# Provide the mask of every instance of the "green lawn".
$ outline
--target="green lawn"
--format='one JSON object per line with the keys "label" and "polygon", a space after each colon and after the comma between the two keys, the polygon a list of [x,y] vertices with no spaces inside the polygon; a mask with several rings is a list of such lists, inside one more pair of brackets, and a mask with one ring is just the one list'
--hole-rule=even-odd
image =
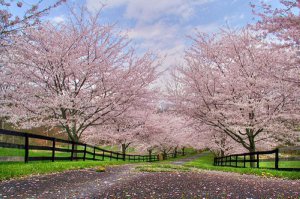
{"label": "green lawn", "polygon": [[4,180],[14,178],[31,175],[45,174],[50,173],[57,172],[61,172],[66,170],[70,170],[88,168],[100,166],[104,166],[125,164],[129,162],[127,161],[117,161],[113,160],[111,161],[108,160],[104,161],[63,161],[51,162],[47,161],[43,162],[30,162],[26,164],[24,163],[18,162],[4,162],[0,163],[0,180]]}
{"label": "green lawn", "polygon": [[192,170],[188,167],[184,167],[179,165],[170,164],[166,163],[151,163],[147,164],[140,165],[135,168],[137,171],[146,172],[176,172],[180,171],[182,172],[186,172]]}
{"label": "green lawn", "polygon": [[[292,179],[300,179],[300,172],[294,171],[282,171],[267,169],[247,168],[239,168],[220,166],[213,166],[213,158],[214,158],[213,154],[206,152],[204,152],[204,156],[200,157],[200,158],[190,162],[186,163],[184,166],[188,167],[192,167],[201,169],[212,170],[216,170],[230,172],[234,172],[244,174],[250,174],[268,177],[276,177]],[[282,165],[287,165],[294,164],[293,160],[292,162],[286,162]],[[296,164],[300,163],[298,162],[296,161]]]}
{"label": "green lawn", "polygon": [[[124,161],[120,160],[118,161],[114,160],[110,161],[108,157],[103,161],[60,161],[52,162],[48,161],[40,162],[30,162],[26,164],[22,162],[0,162],[0,181],[9,179],[32,175],[44,174],[64,171],[69,170],[88,168],[95,167],[103,167],[111,165],[117,165],[124,164],[133,163],[133,161]],[[25,150],[12,149],[6,150],[0,149],[0,156],[4,154],[18,154],[23,157],[24,153],[19,152]],[[50,154],[50,152],[44,151],[31,151],[31,156],[45,156]],[[178,156],[177,158],[173,158],[159,163],[166,164],[182,157]],[[60,156],[63,157],[71,153],[56,153],[56,156]],[[152,164],[158,164],[157,162]],[[137,163],[139,162],[134,162]]]}
{"label": "green lawn", "polygon": [[[300,168],[300,161],[279,161],[279,168]],[[273,168],[275,167],[275,162],[273,161],[269,161],[271,162],[262,162],[258,163],[260,164],[260,167]]]}
{"label": "green lawn", "polygon": [[[15,156],[24,157],[25,153],[25,150],[23,149],[9,148],[1,148],[0,146],[0,157]],[[52,155],[52,151],[42,150],[29,150],[29,157],[51,157]],[[71,156],[71,152],[62,152],[56,151],[55,153],[55,157],[69,157]],[[111,147],[105,146],[107,147],[103,147],[104,149],[118,152],[116,147]],[[83,146],[79,146],[78,145],[77,150],[84,150],[84,148]],[[93,149],[89,147],[87,147],[87,151],[93,153]],[[88,158],[93,158],[93,155],[87,153],[86,156]],[[77,157],[83,157],[83,153],[77,153]],[[127,151],[127,153],[130,153],[134,151],[134,149],[130,148],[130,151]],[[96,153],[101,154],[102,154],[102,151],[96,150]],[[105,151],[105,155],[110,155],[110,153],[106,152]],[[103,158],[99,156],[97,157],[96,155],[96,158],[100,159]],[[61,148],[68,148],[66,147],[58,147]]]}

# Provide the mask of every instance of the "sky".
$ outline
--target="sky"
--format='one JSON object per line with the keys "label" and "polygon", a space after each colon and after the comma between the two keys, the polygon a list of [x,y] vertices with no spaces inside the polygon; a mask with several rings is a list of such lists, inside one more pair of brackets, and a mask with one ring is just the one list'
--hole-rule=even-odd
{"label": "sky", "polygon": [[245,0],[102,0],[100,4],[98,0],[86,0],[87,9],[93,10],[101,8],[101,3],[105,4],[103,11],[103,20],[109,22],[116,22],[119,27],[128,32],[129,37],[140,51],[144,51],[149,50],[166,56],[163,68],[171,67],[182,63],[185,49],[190,45],[190,40],[187,36],[193,36],[196,30],[209,33],[217,31],[217,29],[227,24],[230,26],[243,26],[252,21],[253,16],[249,5],[249,1]]}
{"label": "sky", "polygon": [[[109,24],[116,24],[117,28],[127,33],[129,37],[132,41],[132,45],[137,48],[138,52],[144,52],[148,50],[161,55],[165,56],[162,68],[164,70],[183,63],[184,50],[188,48],[191,43],[189,36],[193,36],[196,31],[210,33],[215,32],[220,28],[225,26],[236,27],[241,27],[254,22],[252,11],[250,5],[250,0],[68,0],[69,3],[78,4],[84,4],[92,12],[102,8],[102,23]],[[61,6],[51,11],[46,19],[56,22],[60,22],[66,19],[66,6]],[[44,2],[48,4],[52,3],[56,0],[48,0]],[[276,0],[263,0],[275,4]],[[35,0],[27,0],[28,3]],[[258,2],[258,0],[252,0],[252,2]]]}

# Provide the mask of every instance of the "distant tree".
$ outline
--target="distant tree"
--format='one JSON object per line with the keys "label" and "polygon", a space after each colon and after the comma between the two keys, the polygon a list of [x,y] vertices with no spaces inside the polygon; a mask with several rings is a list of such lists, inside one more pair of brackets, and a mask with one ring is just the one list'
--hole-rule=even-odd
{"label": "distant tree", "polygon": [[186,122],[183,118],[176,115],[169,111],[164,111],[160,112],[155,112],[148,115],[145,125],[143,133],[139,137],[139,143],[145,148],[151,151],[155,149],[156,150],[163,154],[164,159],[168,153],[173,152],[176,154],[179,147],[187,146],[186,138],[185,136],[187,135],[185,130],[186,126]]}
{"label": "distant tree", "polygon": [[147,119],[147,112],[145,111],[135,109],[131,109],[126,111],[121,115],[117,117],[112,118],[108,121],[106,122],[105,127],[105,134],[101,136],[102,132],[93,132],[91,135],[93,140],[97,140],[98,135],[99,133],[101,139],[106,141],[111,144],[116,144],[120,146],[123,155],[124,154],[125,155],[129,147],[137,145],[139,142],[139,136],[142,132],[144,130],[144,126]]}

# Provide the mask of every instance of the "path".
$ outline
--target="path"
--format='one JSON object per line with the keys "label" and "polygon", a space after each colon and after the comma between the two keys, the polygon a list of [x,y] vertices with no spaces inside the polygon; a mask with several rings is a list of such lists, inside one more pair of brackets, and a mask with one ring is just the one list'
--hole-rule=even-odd
{"label": "path", "polygon": [[[109,168],[105,173],[96,173],[93,169],[79,170],[41,176],[36,176],[18,180],[13,180],[0,182],[0,198],[102,198],[184,198],[289,198],[298,198],[300,195],[300,181],[294,181],[278,179],[268,179],[260,177],[248,175],[244,175],[214,171],[189,172],[167,173],[144,173],[134,171],[135,165],[123,165]],[[182,164],[177,162],[185,162],[190,160],[186,158],[173,163]]]}
{"label": "path", "polygon": [[201,157],[206,156],[211,153],[207,151],[206,151],[204,152],[203,152],[199,154],[192,156],[186,157],[176,161],[172,162],[172,164],[178,165],[182,165],[187,162],[189,162]]}

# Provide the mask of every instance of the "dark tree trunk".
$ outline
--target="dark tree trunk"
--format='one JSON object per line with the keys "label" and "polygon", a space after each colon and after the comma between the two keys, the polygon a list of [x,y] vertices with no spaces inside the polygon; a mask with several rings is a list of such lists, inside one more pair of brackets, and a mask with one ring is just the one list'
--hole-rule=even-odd
{"label": "dark tree trunk", "polygon": [[76,144],[75,143],[78,143],[79,142],[79,138],[74,132],[73,136],[69,136],[72,142],[74,142],[74,152],[75,151],[73,154],[73,157],[76,161],[78,156],[78,155],[76,151],[78,150],[78,145]]}
{"label": "dark tree trunk", "polygon": [[225,155],[225,154],[224,150],[220,150],[220,157],[226,156]]}
{"label": "dark tree trunk", "polygon": [[174,158],[178,157],[177,156],[177,147],[175,147],[174,152]]}
{"label": "dark tree trunk", "polygon": [[123,156],[123,160],[125,161],[126,153],[126,148],[127,150],[126,144],[122,144],[121,146],[122,150],[121,148]]}
{"label": "dark tree trunk", "polygon": [[185,153],[185,147],[182,147],[182,154],[184,157]]}
{"label": "dark tree trunk", "polygon": [[150,149],[148,150],[149,156],[149,158],[152,154],[152,149]]}
{"label": "dark tree trunk", "polygon": [[[255,140],[253,139],[255,138],[253,134],[253,129],[246,129],[248,136],[249,143],[249,147],[248,149],[250,153],[252,153],[256,152]],[[256,167],[255,162],[255,155],[250,155],[250,167],[252,168]]]}
{"label": "dark tree trunk", "polygon": [[167,159],[167,155],[166,150],[163,150],[163,160],[166,160]]}

